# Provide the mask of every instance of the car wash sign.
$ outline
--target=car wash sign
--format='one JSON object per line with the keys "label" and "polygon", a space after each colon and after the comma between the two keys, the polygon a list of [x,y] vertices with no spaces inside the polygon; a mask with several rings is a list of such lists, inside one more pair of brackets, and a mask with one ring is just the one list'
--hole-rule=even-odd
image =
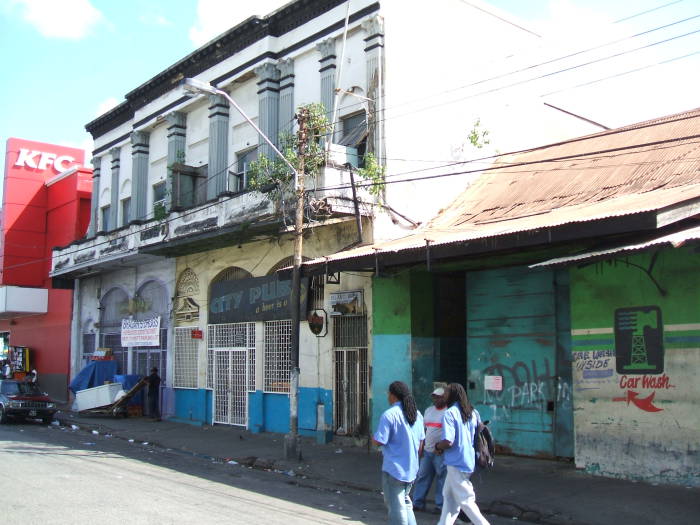
{"label": "car wash sign", "polygon": [[[276,275],[263,277],[237,280],[221,281],[211,285],[211,298],[209,304],[209,324],[278,320],[291,319],[291,280],[280,280]],[[300,295],[301,308],[305,309],[308,286],[308,279],[302,279]]]}

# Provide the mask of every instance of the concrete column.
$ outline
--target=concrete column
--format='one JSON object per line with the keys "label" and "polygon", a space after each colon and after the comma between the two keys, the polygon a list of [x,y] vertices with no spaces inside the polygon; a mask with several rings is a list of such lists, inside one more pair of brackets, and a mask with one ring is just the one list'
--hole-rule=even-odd
{"label": "concrete column", "polygon": [[167,160],[166,195],[166,210],[170,211],[174,202],[177,207],[187,207],[192,205],[194,201],[194,186],[191,177],[180,177],[179,183],[174,184],[173,173],[171,167],[174,163],[180,163],[185,164],[186,160],[186,113],[180,112],[171,112],[166,116],[167,128]]}
{"label": "concrete column", "polygon": [[227,190],[228,170],[229,104],[222,95],[209,95],[209,154],[206,195],[208,200],[216,198]]}
{"label": "concrete column", "polygon": [[109,231],[117,229],[118,225],[119,190],[120,158],[121,148],[116,147],[109,150],[112,158],[111,165],[111,194],[110,196]]}
{"label": "concrete column", "polygon": [[149,158],[149,145],[150,133],[143,131],[135,131],[131,133],[132,155],[132,187],[131,204],[132,210],[130,223],[140,223],[147,219],[148,176]]}
{"label": "concrete column", "polygon": [[93,179],[91,201],[91,208],[90,221],[87,233],[87,237],[93,237],[97,230],[99,210],[100,175],[101,171],[101,157],[93,157],[91,161],[93,165]]}
{"label": "concrete column", "polygon": [[280,136],[291,134],[294,130],[294,116],[295,112],[294,99],[294,63],[293,59],[289,58],[278,61],[278,69],[280,70],[279,97],[279,132]]}
{"label": "concrete column", "polygon": [[[258,125],[260,129],[275,145],[279,145],[279,85],[280,71],[273,63],[266,63],[255,69],[255,73],[260,79],[258,82],[259,108]],[[262,138],[259,138],[259,154],[264,155],[270,159],[276,158],[276,154],[266,143]]]}
{"label": "concrete column", "polygon": [[385,156],[383,141],[384,133],[383,101],[384,93],[384,58],[383,54],[384,42],[384,35],[383,18],[378,15],[362,23],[362,27],[367,34],[365,39],[366,75],[367,97],[369,98],[367,151],[375,154],[381,165]]}
{"label": "concrete column", "polygon": [[319,60],[320,85],[320,102],[324,105],[327,117],[329,121],[332,119],[333,105],[335,94],[336,59],[335,42],[335,38],[330,38],[316,45],[317,50],[322,54]]}

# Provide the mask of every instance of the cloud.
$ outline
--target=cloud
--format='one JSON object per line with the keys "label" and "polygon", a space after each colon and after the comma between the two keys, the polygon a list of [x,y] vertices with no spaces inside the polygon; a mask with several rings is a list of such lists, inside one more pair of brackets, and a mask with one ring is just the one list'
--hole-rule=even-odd
{"label": "cloud", "polygon": [[119,101],[113,97],[109,97],[103,101],[99,104],[94,117],[98,117],[102,115],[118,105]]}
{"label": "cloud", "polygon": [[20,8],[22,18],[37,29],[40,34],[48,38],[59,38],[79,40],[88,36],[95,25],[104,19],[103,14],[91,4],[90,0],[11,0],[11,5]]}
{"label": "cloud", "polygon": [[222,2],[218,0],[198,0],[197,7],[197,17],[194,24],[189,31],[189,38],[197,48],[215,37],[253,15],[264,16],[288,2],[288,0],[257,0],[253,8],[249,2]]}
{"label": "cloud", "polygon": [[143,14],[138,17],[139,22],[145,25],[154,26],[169,26],[173,25],[173,22],[162,15],[158,14]]}

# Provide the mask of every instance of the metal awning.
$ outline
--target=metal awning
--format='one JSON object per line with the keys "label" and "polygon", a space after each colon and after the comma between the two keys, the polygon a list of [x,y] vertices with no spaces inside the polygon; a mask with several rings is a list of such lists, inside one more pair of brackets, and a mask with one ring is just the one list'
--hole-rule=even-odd
{"label": "metal awning", "polygon": [[659,245],[669,244],[676,248],[680,247],[689,241],[700,239],[700,225],[674,233],[660,236],[644,242],[629,244],[624,244],[607,249],[585,252],[580,254],[550,259],[546,261],[530,265],[529,268],[546,267],[560,265],[565,265],[587,261],[599,258],[604,258],[613,255],[635,252]]}

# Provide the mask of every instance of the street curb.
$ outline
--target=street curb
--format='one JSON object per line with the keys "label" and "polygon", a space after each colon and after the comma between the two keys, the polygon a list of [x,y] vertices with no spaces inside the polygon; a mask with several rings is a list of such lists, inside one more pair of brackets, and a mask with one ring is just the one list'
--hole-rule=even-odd
{"label": "street curb", "polygon": [[[148,441],[148,445],[166,451],[223,464],[233,461],[241,467],[289,476],[288,483],[319,490],[331,490],[335,491],[339,488],[373,493],[381,496],[381,490],[374,487],[335,479],[330,479],[320,476],[311,476],[308,472],[298,473],[293,464],[286,461],[259,456],[219,457],[179,448],[164,445],[157,441]],[[522,507],[521,505],[503,500],[495,500],[490,502],[481,502],[482,512],[527,523],[532,523],[544,525],[589,525],[591,524],[575,521],[559,514]],[[81,420],[74,420],[70,412],[60,412],[55,415],[55,420],[65,427],[77,426],[79,430],[91,432],[98,431],[101,435],[110,434],[113,438],[128,441],[132,439],[121,435],[107,426]],[[290,470],[294,475],[289,475]]]}

